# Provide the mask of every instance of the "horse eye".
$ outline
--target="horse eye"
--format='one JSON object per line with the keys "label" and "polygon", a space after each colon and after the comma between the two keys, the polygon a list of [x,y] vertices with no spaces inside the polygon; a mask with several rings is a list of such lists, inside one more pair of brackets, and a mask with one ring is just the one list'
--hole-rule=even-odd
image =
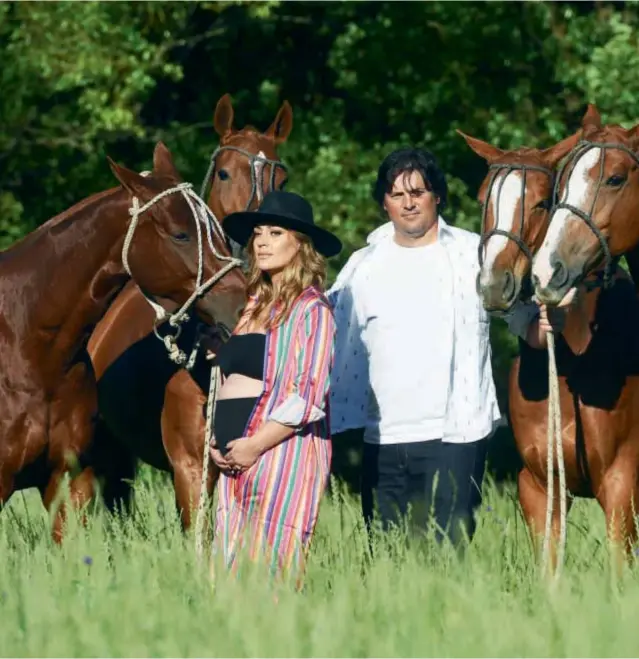
{"label": "horse eye", "polygon": [[536,204],[535,209],[538,209],[549,210],[551,206],[552,200],[550,199],[544,199]]}
{"label": "horse eye", "polygon": [[613,187],[618,187],[622,185],[625,181],[627,179],[623,176],[619,175],[613,175],[606,181],[606,185]]}
{"label": "horse eye", "polygon": [[218,173],[218,177],[223,181],[228,180],[230,177],[228,173],[225,169],[221,169]]}
{"label": "horse eye", "polygon": [[172,236],[175,241],[180,243],[184,243],[189,242],[190,238],[188,234],[184,232],[180,232]]}

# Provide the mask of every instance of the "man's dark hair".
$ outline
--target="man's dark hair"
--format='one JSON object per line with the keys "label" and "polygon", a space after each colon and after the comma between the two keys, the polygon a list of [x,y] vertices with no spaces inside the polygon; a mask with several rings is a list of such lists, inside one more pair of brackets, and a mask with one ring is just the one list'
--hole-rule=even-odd
{"label": "man's dark hair", "polygon": [[373,187],[372,195],[377,204],[382,208],[385,194],[390,191],[397,176],[403,173],[409,174],[413,171],[419,172],[422,176],[428,189],[434,193],[439,198],[438,211],[442,211],[447,206],[447,183],[444,173],[439,167],[435,158],[429,151],[416,147],[404,147],[396,150],[387,155],[379,167],[377,179]]}

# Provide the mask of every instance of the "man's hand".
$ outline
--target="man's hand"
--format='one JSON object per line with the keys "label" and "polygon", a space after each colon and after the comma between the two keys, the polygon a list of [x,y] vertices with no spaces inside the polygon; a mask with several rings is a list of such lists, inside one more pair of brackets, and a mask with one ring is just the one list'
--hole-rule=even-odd
{"label": "man's hand", "polygon": [[566,319],[567,315],[577,298],[577,289],[573,287],[569,291],[564,297],[558,305],[549,307],[545,305],[540,305],[539,327],[540,332],[551,332],[558,333],[562,332],[565,327]]}
{"label": "man's hand", "polygon": [[535,348],[542,349],[547,346],[547,332],[560,333],[564,331],[567,315],[571,308],[578,300],[576,288],[571,288],[558,305],[548,307],[542,304],[539,305],[540,314],[537,322],[532,324],[528,333],[526,340],[528,344]]}
{"label": "man's hand", "polygon": [[565,327],[566,317],[568,309],[566,308],[549,308],[545,305],[540,305],[539,326],[539,331],[545,333],[550,332],[557,333],[561,333]]}

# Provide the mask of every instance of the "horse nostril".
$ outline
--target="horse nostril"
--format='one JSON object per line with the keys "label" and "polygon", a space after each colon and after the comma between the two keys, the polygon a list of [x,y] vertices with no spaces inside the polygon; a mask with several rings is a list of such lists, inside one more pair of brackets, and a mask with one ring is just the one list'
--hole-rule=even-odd
{"label": "horse nostril", "polygon": [[556,260],[553,269],[553,273],[551,278],[551,282],[554,286],[559,288],[565,285],[568,279],[568,270],[561,260]]}
{"label": "horse nostril", "polygon": [[513,274],[509,269],[504,272],[504,277],[503,296],[505,300],[511,300],[515,293],[515,278]]}

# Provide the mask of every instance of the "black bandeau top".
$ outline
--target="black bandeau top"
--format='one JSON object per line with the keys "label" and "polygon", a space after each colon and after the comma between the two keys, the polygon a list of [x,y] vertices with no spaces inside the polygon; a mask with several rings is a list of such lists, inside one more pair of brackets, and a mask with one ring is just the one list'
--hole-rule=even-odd
{"label": "black bandeau top", "polygon": [[259,333],[233,334],[222,346],[216,355],[213,364],[218,365],[226,378],[234,373],[260,380],[263,380],[264,361],[266,346],[266,335]]}

